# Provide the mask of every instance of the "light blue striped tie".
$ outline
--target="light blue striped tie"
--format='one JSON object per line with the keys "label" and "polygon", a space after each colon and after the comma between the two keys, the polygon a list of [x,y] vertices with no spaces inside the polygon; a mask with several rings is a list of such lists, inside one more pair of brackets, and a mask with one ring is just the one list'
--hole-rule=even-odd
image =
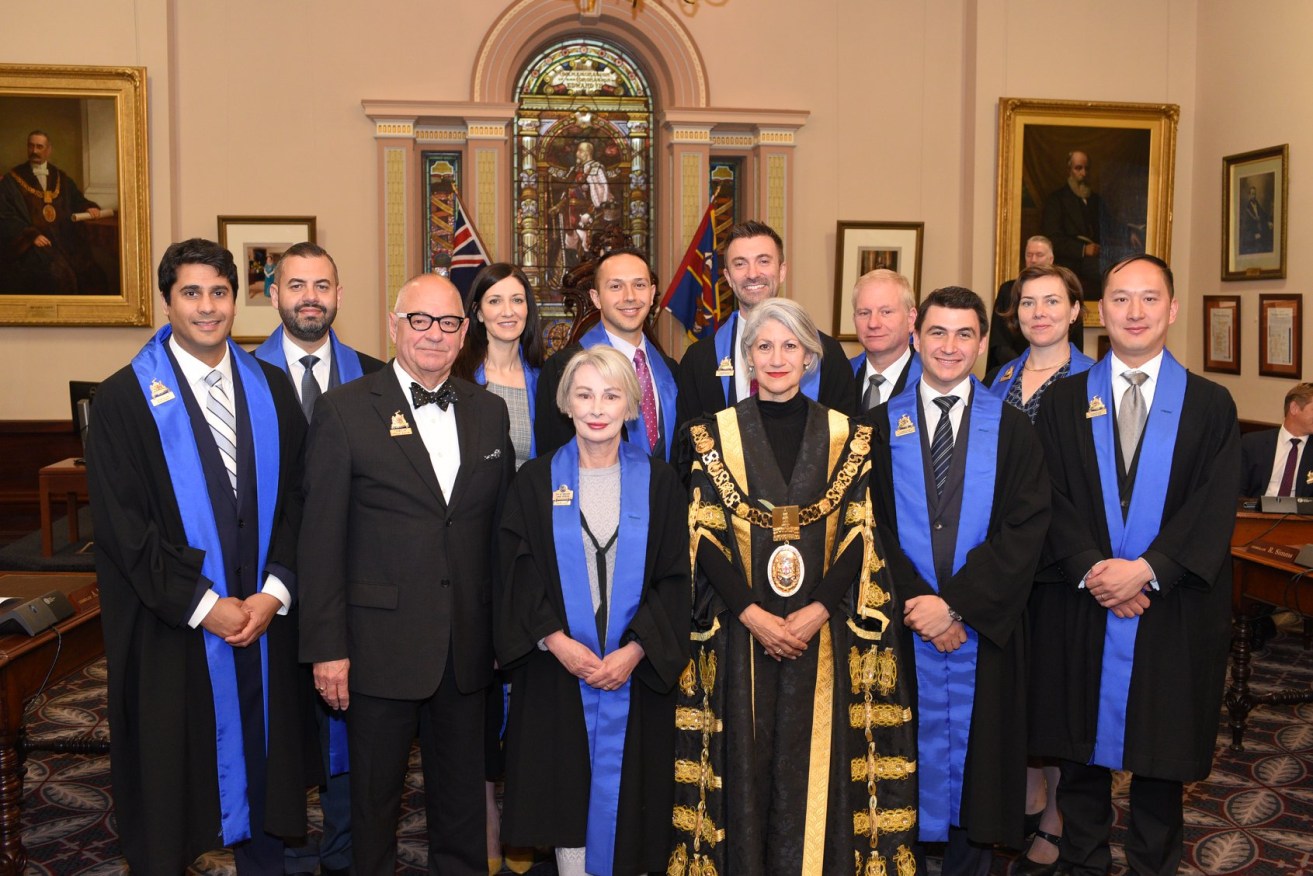
{"label": "light blue striped tie", "polygon": [[941,496],[946,482],[954,445],[953,435],[949,412],[958,400],[958,396],[942,396],[933,400],[940,410],[940,416],[933,437],[931,449],[932,463],[935,479],[937,496]]}
{"label": "light blue striped tie", "polygon": [[229,398],[223,386],[223,374],[215,368],[204,378],[209,390],[205,411],[205,416],[221,455],[234,495],[236,495],[237,483],[235,415]]}

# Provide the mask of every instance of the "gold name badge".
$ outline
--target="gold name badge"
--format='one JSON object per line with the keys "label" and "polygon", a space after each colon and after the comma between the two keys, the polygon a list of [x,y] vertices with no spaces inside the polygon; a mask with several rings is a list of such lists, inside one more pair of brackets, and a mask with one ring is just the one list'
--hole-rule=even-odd
{"label": "gold name badge", "polygon": [[795,505],[775,506],[771,512],[773,541],[788,541],[800,538],[799,507]]}
{"label": "gold name badge", "polygon": [[157,378],[152,380],[150,387],[150,401],[153,406],[157,406],[166,402],[173,400],[175,397],[174,393]]}
{"label": "gold name badge", "polygon": [[715,377],[733,377],[735,373],[731,357],[727,356],[721,360],[715,373]]}
{"label": "gold name badge", "polygon": [[998,381],[1006,381],[1011,379],[1013,375],[1015,370],[1015,366],[1009,366],[1006,372],[1001,375]]}
{"label": "gold name badge", "polygon": [[563,483],[558,489],[552,493],[553,506],[569,506],[572,502],[574,493]]}
{"label": "gold name badge", "polygon": [[904,413],[899,419],[895,433],[895,437],[902,437],[906,435],[915,433],[916,429],[909,414]]}
{"label": "gold name badge", "polygon": [[396,437],[414,434],[404,415],[398,409],[392,416],[390,426],[390,437]]}
{"label": "gold name badge", "polygon": [[1088,408],[1086,414],[1087,419],[1091,419],[1100,416],[1107,415],[1108,412],[1100,396],[1095,395],[1091,400]]}
{"label": "gold name badge", "polygon": [[1313,484],[1313,470],[1310,470],[1306,477],[1306,484]]}

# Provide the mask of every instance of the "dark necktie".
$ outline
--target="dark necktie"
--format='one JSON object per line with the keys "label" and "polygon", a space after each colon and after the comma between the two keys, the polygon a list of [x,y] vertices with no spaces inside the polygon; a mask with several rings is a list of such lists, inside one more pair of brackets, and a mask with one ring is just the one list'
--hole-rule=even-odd
{"label": "dark necktie", "polygon": [[435,391],[426,390],[416,382],[412,382],[410,386],[412,397],[413,406],[417,409],[429,403],[436,403],[443,412],[458,399],[456,393],[449,381]]}
{"label": "dark necktie", "polygon": [[649,449],[654,451],[657,447],[660,436],[660,426],[658,421],[656,401],[651,374],[644,349],[636,349],[633,360],[640,389],[640,409],[644,422]]}
{"label": "dark necktie", "polygon": [[1118,410],[1117,422],[1122,452],[1124,470],[1129,474],[1147,417],[1147,410],[1140,387],[1148,377],[1146,373],[1136,370],[1128,370],[1121,375],[1130,385],[1123,395]]}
{"label": "dark necktie", "polygon": [[1294,480],[1298,464],[1300,438],[1290,438],[1291,447],[1288,453],[1278,495],[1283,496],[1291,496],[1293,492]]}
{"label": "dark necktie", "polygon": [[585,533],[593,545],[597,570],[599,602],[595,617],[600,653],[605,651],[608,616],[607,581],[607,553],[618,537],[619,526],[611,535],[605,545],[601,545],[589,526],[586,518],[581,513],[580,518]]}
{"label": "dark necktie", "polygon": [[952,427],[949,412],[958,400],[958,396],[942,396],[933,400],[940,410],[940,416],[934,433],[931,447],[932,465],[934,472],[937,496],[942,496],[951,462],[954,443]]}
{"label": "dark necktie", "polygon": [[301,404],[308,422],[311,418],[315,404],[322,392],[319,384],[313,373],[313,367],[319,362],[319,357],[312,355],[305,355],[298,361],[305,367],[301,382]]}
{"label": "dark necktie", "polygon": [[863,402],[863,411],[869,411],[878,406],[881,400],[881,387],[887,381],[884,376],[877,374],[872,374],[868,379],[868,386],[865,392]]}

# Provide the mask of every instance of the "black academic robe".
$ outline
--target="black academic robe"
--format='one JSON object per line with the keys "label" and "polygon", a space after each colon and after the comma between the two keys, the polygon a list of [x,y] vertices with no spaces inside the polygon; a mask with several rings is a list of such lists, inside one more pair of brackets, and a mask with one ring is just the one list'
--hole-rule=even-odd
{"label": "black academic robe", "polygon": [[[1276,443],[1280,429],[1270,429],[1245,434],[1241,437],[1242,453],[1242,472],[1240,494],[1245,497],[1257,497],[1265,494],[1278,453]],[[1292,492],[1294,496],[1303,497],[1313,496],[1313,440],[1305,435],[1294,479]],[[1289,449],[1289,444],[1279,452],[1283,467]]]}
{"label": "black academic robe", "polygon": [[[709,862],[724,874],[853,874],[855,854],[865,867],[883,863],[891,874],[913,866],[917,790],[910,662],[890,621],[903,613],[892,587],[868,492],[870,428],[854,426],[845,415],[807,401],[802,444],[789,483],[783,480],[755,398],[706,419],[694,420],[686,430],[693,449],[689,513],[695,561],[693,659],[681,683],[676,794],[674,848],[667,872],[686,876]],[[828,507],[790,542],[803,557],[804,579],[797,591],[781,596],[768,582],[767,569],[776,547],[772,530],[734,512],[740,500],[756,511],[775,505],[797,504],[803,512],[828,496]],[[750,603],[783,618],[815,601],[830,613],[797,660],[777,660],[768,655],[738,618]],[[710,774],[695,768],[705,760]]]}
{"label": "black academic robe", "polygon": [[[1156,574],[1160,590],[1149,593],[1150,605],[1139,620],[1127,706],[1124,769],[1146,776],[1183,781],[1202,780],[1209,773],[1215,747],[1231,628],[1231,539],[1240,474],[1240,443],[1235,405],[1225,388],[1189,373],[1159,531],[1144,556]],[[1053,521],[1047,540],[1044,578],[1059,596],[1046,602],[1050,614],[1037,624],[1031,636],[1034,651],[1032,753],[1088,763],[1094,746],[1107,611],[1077,585],[1096,562],[1112,556],[1088,411],[1087,372],[1056,383],[1046,394],[1036,423],[1053,483]]]}
{"label": "black academic robe", "polygon": [[[533,425],[536,455],[546,456],[567,442],[574,439],[576,433],[571,419],[561,412],[557,404],[557,392],[564,369],[574,355],[584,348],[576,343],[557,351],[544,362],[537,382],[535,408],[536,413]],[[660,397],[659,417],[663,424],[662,433],[664,441],[664,422],[667,417],[678,416],[676,399]],[[652,354],[660,355],[671,372],[677,378],[678,363],[648,342],[646,349]],[[663,445],[654,456],[664,460],[670,456],[668,448]],[[621,432],[627,440],[629,426]],[[659,384],[656,389],[660,392]]]}
{"label": "black academic robe", "polygon": [[[590,760],[578,678],[570,674],[550,652],[537,648],[538,641],[557,630],[569,631],[553,536],[551,456],[539,456],[522,466],[509,490],[500,532],[500,553],[505,559],[504,578],[497,603],[496,644],[500,664],[508,671],[512,687],[505,741],[505,786],[502,838],[509,846],[585,846],[590,784]],[[625,874],[664,870],[669,847],[675,727],[675,684],[688,662],[689,570],[685,493],[674,470],[664,462],[652,459],[643,593],[629,628],[646,652],[631,676],[630,701],[621,776],[614,873]],[[617,556],[617,566],[629,558]]]}
{"label": "black academic robe", "polygon": [[[972,842],[1022,847],[1025,798],[1026,604],[1051,514],[1044,462],[1033,428],[1024,413],[1004,404],[1000,419],[994,491],[986,540],[968,551],[964,565],[947,579],[940,577],[938,593],[979,637],[975,687],[961,804],[961,824]],[[886,525],[893,579],[901,600],[935,593],[897,543],[898,521],[894,499],[888,404],[877,409],[871,418],[876,431],[872,450],[872,480],[877,519]],[[964,451],[966,445],[960,440],[968,421],[964,418],[954,454]]]}
{"label": "black academic robe", "polygon": [[[121,845],[134,873],[178,874],[200,854],[222,845],[216,767],[214,709],[202,631],[187,624],[202,589],[203,552],[188,543],[158,431],[135,373],[129,365],[100,384],[87,448],[89,491],[96,536],[96,561],[108,670],[108,718],[111,730],[111,773]],[[268,627],[268,732],[266,832],[296,838],[306,833],[303,698],[298,687],[296,606],[288,616],[275,616]],[[283,373],[261,363],[278,412],[280,441],[279,498],[265,569],[294,570],[305,418]],[[241,577],[257,589],[264,579],[263,570],[240,569]]]}
{"label": "black academic robe", "polygon": [[[676,371],[678,390],[678,422],[681,428],[695,417],[709,417],[737,403],[735,381],[730,379],[728,400],[721,379],[714,374],[718,368],[714,338],[708,337],[693,343],[685,352]],[[859,410],[852,396],[852,371],[842,345],[832,337],[822,332],[819,336],[823,353],[817,402],[825,406],[849,415],[857,414]]]}

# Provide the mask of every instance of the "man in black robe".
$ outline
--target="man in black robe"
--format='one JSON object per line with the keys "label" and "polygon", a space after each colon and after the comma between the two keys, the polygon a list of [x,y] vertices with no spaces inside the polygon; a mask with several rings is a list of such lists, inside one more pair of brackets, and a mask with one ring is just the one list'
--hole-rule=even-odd
{"label": "man in black robe", "polygon": [[27,140],[28,162],[16,166],[0,179],[0,292],[32,294],[105,294],[109,292],[104,272],[95,261],[81,231],[72,218],[75,213],[88,213],[92,219],[101,215],[98,205],[85,197],[70,176],[48,161],[52,149],[48,134],[38,130],[30,133]]}
{"label": "man in black robe", "polygon": [[178,874],[205,850],[233,844],[238,873],[282,873],[284,837],[304,836],[306,803],[294,617],[288,614],[295,590],[294,557],[300,510],[301,447],[306,424],[284,375],[227,341],[235,311],[236,267],[229,252],[211,241],[195,239],[170,246],[159,267],[159,281],[169,322],[129,365],[100,385],[86,453],[107,660],[112,779],[120,846],[134,873]]}
{"label": "man in black robe", "polygon": [[[787,275],[783,242],[777,232],[765,223],[750,220],[731,227],[724,245],[724,275],[734,294],[737,308],[711,337],[701,339],[688,348],[680,362],[677,374],[679,391],[678,420],[679,426],[695,417],[712,415],[749,397],[753,383],[740,348],[741,327],[755,305],[778,295]],[[818,374],[809,375],[802,385],[803,394],[825,406],[851,415],[859,412],[852,397],[851,374],[845,367],[846,356],[839,342],[823,332],[817,332],[824,354]]]}
{"label": "man in black robe", "polygon": [[916,343],[923,365],[922,378],[874,412],[873,483],[878,485],[877,520],[896,533],[900,550],[891,550],[889,563],[905,603],[903,622],[916,636],[921,841],[946,842],[943,874],[984,874],[989,870],[992,843],[1019,847],[1022,842],[1026,762],[1023,616],[1051,513],[1043,459],[1031,425],[1023,413],[1005,404],[970,375],[987,342],[987,316],[982,300],[971,290],[949,286],[928,295],[917,315]]}
{"label": "man in black robe", "polygon": [[1225,389],[1182,368],[1165,349],[1166,334],[1178,311],[1170,268],[1158,258],[1141,254],[1109,270],[1100,309],[1112,352],[1088,372],[1057,383],[1045,398],[1037,423],[1053,484],[1054,512],[1041,579],[1061,595],[1034,629],[1033,753],[1062,759],[1058,800],[1064,823],[1059,863],[1075,874],[1105,874],[1110,867],[1111,769],[1130,770],[1130,828],[1125,844],[1128,866],[1138,874],[1175,874],[1183,852],[1182,782],[1204,779],[1210,771],[1217,733],[1230,630],[1231,564],[1229,549],[1240,470],[1240,443],[1234,403]]}

